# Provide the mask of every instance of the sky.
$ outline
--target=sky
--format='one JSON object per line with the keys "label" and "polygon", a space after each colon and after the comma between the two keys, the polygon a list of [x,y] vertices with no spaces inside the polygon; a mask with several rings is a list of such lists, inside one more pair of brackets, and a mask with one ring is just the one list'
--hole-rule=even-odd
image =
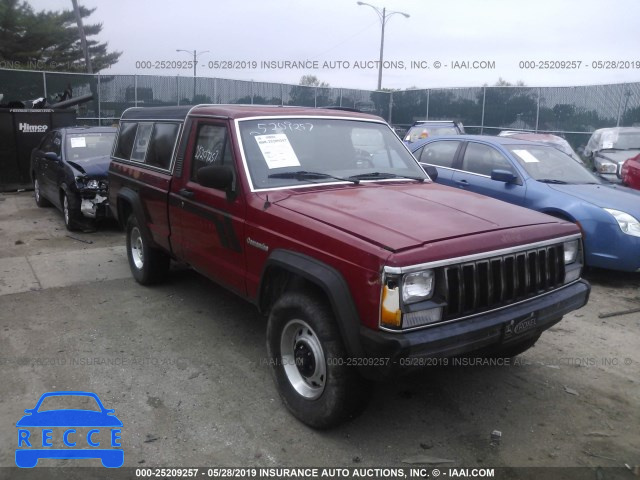
{"label": "sky", "polygon": [[[395,89],[494,85],[500,78],[512,83],[520,81],[529,86],[589,85],[640,81],[640,0],[455,0],[370,0],[372,6],[409,14],[409,19],[397,13],[386,19],[382,87]],[[334,87],[368,89],[377,88],[381,25],[379,17],[372,7],[357,4],[356,0],[245,0],[238,1],[206,0],[80,0],[80,4],[97,9],[85,23],[103,23],[99,40],[108,42],[109,49],[123,52],[118,63],[101,73],[193,76],[193,69],[163,69],[160,61],[175,62],[192,60],[193,55],[175,50],[199,51],[197,76],[296,84],[303,75],[313,75]],[[71,0],[28,0],[35,11],[71,9]]]}

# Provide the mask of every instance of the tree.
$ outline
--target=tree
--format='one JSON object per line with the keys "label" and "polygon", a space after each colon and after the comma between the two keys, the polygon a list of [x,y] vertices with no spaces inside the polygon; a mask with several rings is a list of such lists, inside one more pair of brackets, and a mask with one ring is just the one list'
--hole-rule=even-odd
{"label": "tree", "polygon": [[[3,0],[0,4],[0,61],[11,67],[19,69],[58,70],[73,72],[85,72],[86,68],[76,16],[72,10],[35,12],[26,1],[14,0]],[[94,38],[102,29],[102,24],[85,24],[84,26],[90,58],[95,72],[109,67],[117,62],[122,52],[108,52],[106,43],[101,43]],[[84,19],[88,17],[96,10],[79,6],[80,17]]]}
{"label": "tree", "polygon": [[313,75],[303,75],[299,82],[299,86],[292,87],[289,94],[290,98],[289,105],[307,106],[314,107],[326,106],[331,104],[329,85],[328,83],[319,81],[317,77]]}

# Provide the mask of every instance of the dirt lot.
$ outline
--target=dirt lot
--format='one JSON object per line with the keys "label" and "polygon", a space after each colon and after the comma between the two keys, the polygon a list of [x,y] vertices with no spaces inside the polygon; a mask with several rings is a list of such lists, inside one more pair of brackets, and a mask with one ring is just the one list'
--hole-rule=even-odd
{"label": "dirt lot", "polygon": [[[313,431],[296,421],[281,404],[265,361],[265,321],[252,306],[188,269],[176,268],[167,283],[151,289],[140,286],[130,278],[123,245],[125,236],[113,225],[105,225],[97,232],[68,235],[57,209],[37,209],[31,193],[0,194],[0,467],[13,467],[17,424],[25,408],[32,408],[42,393],[57,390],[96,391],[107,408],[113,408],[124,425],[122,432],[125,466],[336,466],[345,467],[435,464],[435,460],[451,460],[443,465],[464,467],[545,466],[619,467],[640,465],[640,312],[601,318],[599,314],[640,308],[640,275],[597,271],[586,274],[593,286],[590,303],[545,333],[535,347],[509,365],[439,367],[377,386],[365,414],[346,425],[327,432]],[[495,430],[502,432],[501,443],[492,445],[490,435]],[[70,461],[42,460],[39,465],[70,465]],[[85,463],[100,466],[96,459]]]}

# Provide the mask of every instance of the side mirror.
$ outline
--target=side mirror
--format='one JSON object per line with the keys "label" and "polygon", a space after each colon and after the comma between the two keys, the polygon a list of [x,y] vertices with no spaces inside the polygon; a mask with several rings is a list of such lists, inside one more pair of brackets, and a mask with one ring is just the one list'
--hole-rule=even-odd
{"label": "side mirror", "polygon": [[515,183],[517,180],[517,176],[513,172],[505,170],[498,169],[494,169],[491,173],[491,179],[497,181],[508,183]]}
{"label": "side mirror", "polygon": [[197,171],[197,180],[199,184],[205,187],[223,190],[227,190],[231,187],[233,180],[233,174],[230,168],[226,166],[213,165],[201,168]]}
{"label": "side mirror", "polygon": [[47,152],[44,154],[44,158],[51,161],[58,162],[60,159],[58,155],[54,152]]}
{"label": "side mirror", "polygon": [[438,176],[438,172],[437,168],[432,165],[422,164],[421,165],[429,177],[435,182]]}

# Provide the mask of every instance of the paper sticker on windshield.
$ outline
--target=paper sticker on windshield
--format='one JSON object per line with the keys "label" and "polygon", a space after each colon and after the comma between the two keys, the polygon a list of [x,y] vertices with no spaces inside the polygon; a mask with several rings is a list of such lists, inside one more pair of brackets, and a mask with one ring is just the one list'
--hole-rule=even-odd
{"label": "paper sticker on windshield", "polygon": [[270,135],[259,135],[254,137],[256,140],[269,169],[289,167],[299,167],[300,163],[286,135],[284,134],[274,134]]}
{"label": "paper sticker on windshield", "polygon": [[519,156],[524,162],[529,163],[539,163],[539,160],[528,151],[526,150],[513,150],[513,152]]}
{"label": "paper sticker on windshield", "polygon": [[604,141],[602,145],[602,149],[612,149],[613,147],[613,141]]}
{"label": "paper sticker on windshield", "polygon": [[85,148],[86,146],[86,141],[85,137],[70,137],[71,148]]}

